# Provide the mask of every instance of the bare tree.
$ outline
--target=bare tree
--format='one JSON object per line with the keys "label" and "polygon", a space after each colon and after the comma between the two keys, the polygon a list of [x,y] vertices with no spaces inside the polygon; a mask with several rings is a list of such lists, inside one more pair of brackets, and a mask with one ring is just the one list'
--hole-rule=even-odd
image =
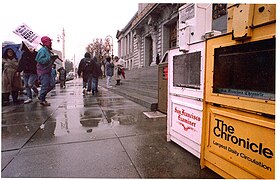
{"label": "bare tree", "polygon": [[92,40],[94,41],[88,45],[85,50],[93,56],[91,57],[96,56],[98,61],[101,62],[108,56],[112,53],[111,50],[111,46],[110,39],[106,38],[104,43],[101,38],[97,38]]}

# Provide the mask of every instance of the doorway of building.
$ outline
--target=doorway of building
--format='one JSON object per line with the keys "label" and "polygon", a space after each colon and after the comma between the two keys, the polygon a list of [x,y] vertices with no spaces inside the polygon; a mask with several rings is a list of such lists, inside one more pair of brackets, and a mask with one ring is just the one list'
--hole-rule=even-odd
{"label": "doorway of building", "polygon": [[150,66],[151,62],[152,64],[153,54],[153,48],[152,44],[153,42],[151,36],[147,36],[146,38],[145,36],[145,42],[144,47],[145,45],[145,52],[144,50],[145,55],[144,58],[145,56],[144,63],[145,61],[144,66]]}

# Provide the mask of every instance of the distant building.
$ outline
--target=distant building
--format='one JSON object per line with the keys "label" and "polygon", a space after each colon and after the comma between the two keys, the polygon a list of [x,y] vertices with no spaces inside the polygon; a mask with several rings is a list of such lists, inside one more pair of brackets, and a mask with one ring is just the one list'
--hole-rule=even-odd
{"label": "distant building", "polygon": [[166,51],[177,46],[177,34],[178,8],[185,4],[179,3],[138,3],[138,11],[126,26],[125,28],[117,32],[118,46],[119,47],[118,52],[120,58],[124,60],[125,67],[129,69],[137,69],[143,67],[156,65],[156,58],[158,54],[161,59],[165,52]]}
{"label": "distant building", "polygon": [[[117,31],[116,37],[118,40],[118,55],[124,62],[126,68],[130,70],[150,66],[156,65],[156,57],[158,56],[161,61],[166,51],[179,46],[179,31],[178,33],[179,25],[179,8],[185,4],[182,3],[138,3],[138,11],[121,31]],[[212,4],[212,28],[223,33],[226,33],[227,13],[227,4]]]}
{"label": "distant building", "polygon": [[[133,36],[133,31],[131,30],[132,24],[132,23],[137,16],[137,13],[136,13],[129,22],[122,30],[117,32],[117,36],[116,37],[118,40],[118,55],[123,61],[124,66],[128,69],[132,69],[135,68],[135,64],[134,66],[135,61],[134,58],[135,56],[134,51],[135,53],[134,46],[135,40]],[[137,65],[137,62],[136,63]]]}

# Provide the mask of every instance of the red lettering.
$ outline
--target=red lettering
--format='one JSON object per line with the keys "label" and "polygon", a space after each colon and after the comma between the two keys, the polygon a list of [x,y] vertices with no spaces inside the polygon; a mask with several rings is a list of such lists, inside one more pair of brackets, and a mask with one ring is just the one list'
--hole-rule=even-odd
{"label": "red lettering", "polygon": [[181,114],[181,111],[176,108],[178,107],[175,107],[175,113]]}
{"label": "red lettering", "polygon": [[177,108],[176,106],[174,112],[184,116],[187,118],[190,118],[197,121],[201,121],[201,118],[200,117],[195,115],[196,114],[191,113],[191,114],[185,111],[187,110],[183,109],[181,110],[177,109]]}
{"label": "red lettering", "polygon": [[178,115],[178,120],[190,125],[194,127],[196,126],[196,123],[193,122],[188,119],[184,119],[184,118],[180,116],[182,115]]}

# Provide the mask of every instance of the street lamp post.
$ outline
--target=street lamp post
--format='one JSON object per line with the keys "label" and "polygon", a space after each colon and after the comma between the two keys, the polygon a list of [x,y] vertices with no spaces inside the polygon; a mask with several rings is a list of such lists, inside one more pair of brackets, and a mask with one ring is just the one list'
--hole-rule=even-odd
{"label": "street lamp post", "polygon": [[73,64],[74,68],[74,74],[76,78],[76,71],[75,58],[75,54],[74,54],[73,58],[73,62],[74,66]]}
{"label": "street lamp post", "polygon": [[57,41],[59,44],[60,40],[61,38],[62,40],[62,57],[63,63],[62,61],[62,65],[65,69],[65,31],[63,27],[62,34],[61,35],[57,35]]}
{"label": "street lamp post", "polygon": [[105,37],[105,42],[107,40],[109,42],[111,41],[107,39],[111,38],[112,41],[111,45],[112,53],[111,57],[112,55],[112,61],[114,56],[113,51],[113,40],[112,36],[108,35]]}

